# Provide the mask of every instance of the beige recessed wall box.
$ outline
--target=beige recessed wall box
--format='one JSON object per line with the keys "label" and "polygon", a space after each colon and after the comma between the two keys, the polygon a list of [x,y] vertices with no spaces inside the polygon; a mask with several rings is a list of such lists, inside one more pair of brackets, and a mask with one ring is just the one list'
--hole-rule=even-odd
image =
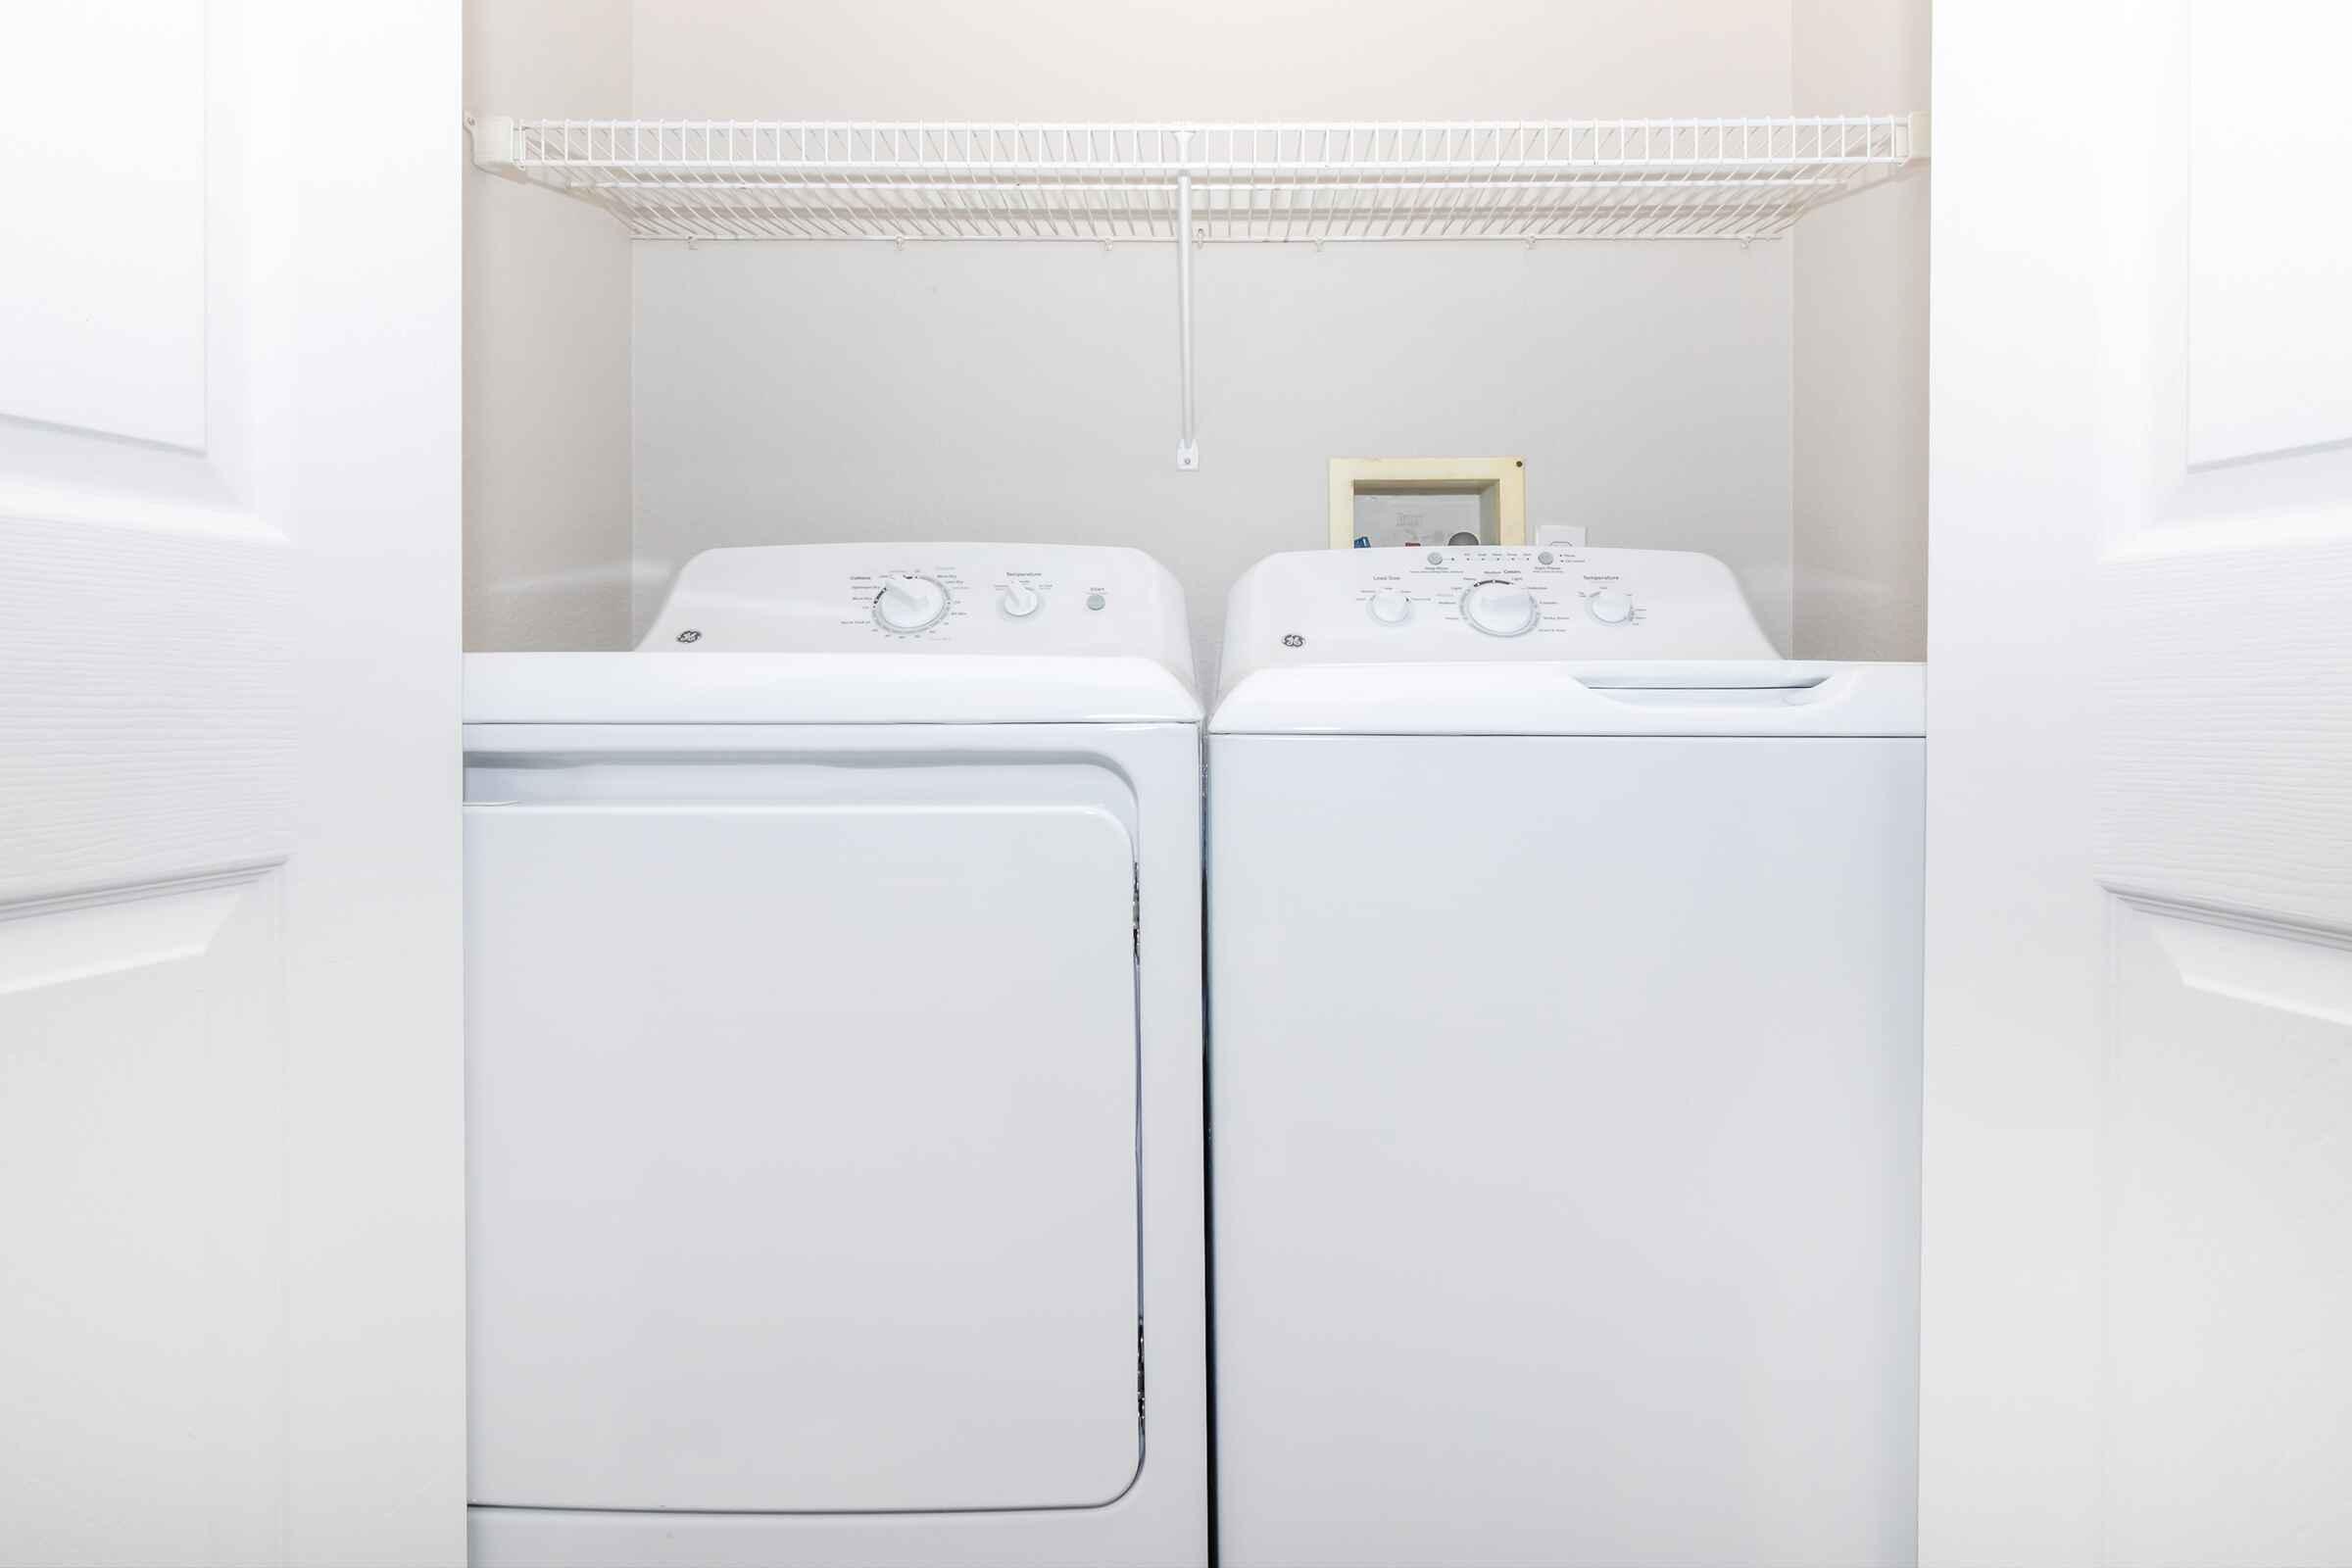
{"label": "beige recessed wall box", "polygon": [[1329,543],[1334,548],[1433,544],[1519,545],[1526,542],[1524,458],[1335,458],[1330,460]]}

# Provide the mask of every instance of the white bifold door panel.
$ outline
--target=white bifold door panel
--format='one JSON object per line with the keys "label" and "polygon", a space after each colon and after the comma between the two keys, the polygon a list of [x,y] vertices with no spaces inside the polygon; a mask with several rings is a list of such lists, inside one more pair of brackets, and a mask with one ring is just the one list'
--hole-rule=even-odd
{"label": "white bifold door panel", "polygon": [[[1930,774],[1921,1555],[1929,1563],[2336,1564],[2352,1554],[2352,265],[2341,215],[2312,193],[2341,190],[2352,145],[2340,75],[2352,39],[2345,8],[2277,0],[2169,0],[2119,20],[2101,8],[1993,0],[1936,13],[1931,660],[1936,716]],[[2065,180],[2019,180],[2027,166],[2069,170]]]}
{"label": "white bifold door panel", "polygon": [[[719,763],[476,771],[467,817],[474,1502],[492,1506],[777,1512],[1077,1508],[1109,1503],[1135,1479],[1140,1453],[1134,841],[1117,807],[1041,786],[1019,803],[906,789],[956,771]],[[858,800],[823,799],[825,774],[847,776]]]}
{"label": "white bifold door panel", "polygon": [[460,463],[459,7],[452,1],[348,8],[250,0],[11,6],[0,33],[0,1564],[457,1563],[465,1557],[462,1066],[458,839]]}

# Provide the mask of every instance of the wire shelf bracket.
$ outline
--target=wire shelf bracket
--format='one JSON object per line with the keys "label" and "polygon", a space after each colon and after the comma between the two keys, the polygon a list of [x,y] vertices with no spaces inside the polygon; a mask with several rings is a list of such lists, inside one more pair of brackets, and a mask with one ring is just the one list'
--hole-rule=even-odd
{"label": "wire shelf bracket", "polygon": [[1926,114],[1854,116],[1492,122],[1063,124],[589,120],[466,117],[476,167],[605,208],[634,239],[656,241],[1172,241],[1177,252],[1182,416],[1178,467],[1197,468],[1192,342],[1192,277],[1197,246],[1231,243],[1370,243],[1415,241],[1772,240],[1785,234],[1808,212],[1893,177],[1930,157]]}

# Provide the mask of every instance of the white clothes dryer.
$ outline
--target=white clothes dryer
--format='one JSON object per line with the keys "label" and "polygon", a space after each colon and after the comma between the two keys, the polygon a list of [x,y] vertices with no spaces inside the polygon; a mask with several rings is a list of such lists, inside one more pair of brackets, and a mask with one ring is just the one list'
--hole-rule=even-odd
{"label": "white clothes dryer", "polygon": [[466,785],[471,1550],[474,1564],[1200,1564],[1207,1534],[1200,1064],[1199,717],[1180,590],[1161,566],[1128,549],[899,543],[710,550],[690,562],[635,653],[473,655],[466,660]]}
{"label": "white clothes dryer", "polygon": [[1212,1203],[1220,1555],[1226,1564],[1848,1565],[1883,1568],[1914,1557],[1924,693],[1921,667],[1781,662],[1722,564],[1700,554],[1557,547],[1331,551],[1270,558],[1234,589],[1209,752]]}

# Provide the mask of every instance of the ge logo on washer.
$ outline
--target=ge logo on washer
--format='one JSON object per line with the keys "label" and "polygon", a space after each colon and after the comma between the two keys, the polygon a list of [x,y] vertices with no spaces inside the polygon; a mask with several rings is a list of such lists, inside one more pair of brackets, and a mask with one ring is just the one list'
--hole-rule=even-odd
{"label": "ge logo on washer", "polygon": [[1288,648],[1298,648],[1303,646],[1305,640],[1302,635],[1294,633],[1284,635],[1282,641],[1284,646]]}
{"label": "ge logo on washer", "polygon": [[700,640],[702,633],[696,629],[687,629],[681,631],[677,636],[676,641],[683,644],[690,644]]}

